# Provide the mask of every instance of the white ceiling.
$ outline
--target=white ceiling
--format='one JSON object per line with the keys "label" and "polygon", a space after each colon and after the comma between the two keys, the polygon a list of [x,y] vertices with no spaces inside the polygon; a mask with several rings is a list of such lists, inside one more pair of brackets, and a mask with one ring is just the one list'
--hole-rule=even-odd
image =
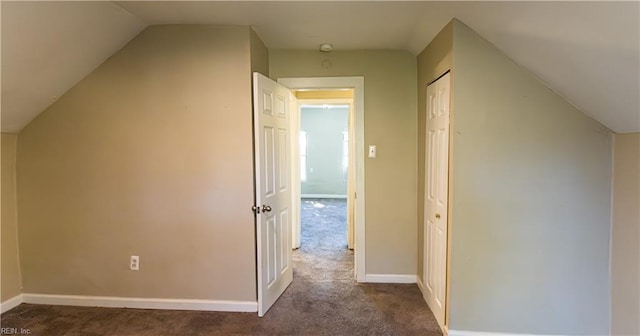
{"label": "white ceiling", "polygon": [[518,63],[530,70],[551,88],[579,108],[616,132],[640,132],[640,2],[483,2],[315,1],[256,2],[236,1],[188,1],[94,2],[23,2],[15,3],[2,1],[2,132],[17,132],[62,94],[89,73],[148,25],[159,24],[214,24],[251,25],[270,49],[317,49],[320,43],[331,42],[336,50],[371,49],[399,49],[419,53],[451,18],[456,17],[485,37]]}

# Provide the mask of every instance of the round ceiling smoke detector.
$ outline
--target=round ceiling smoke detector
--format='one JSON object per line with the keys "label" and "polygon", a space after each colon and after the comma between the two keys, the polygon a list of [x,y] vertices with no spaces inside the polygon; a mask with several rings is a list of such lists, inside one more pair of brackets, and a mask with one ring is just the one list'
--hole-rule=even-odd
{"label": "round ceiling smoke detector", "polygon": [[330,52],[332,49],[333,48],[332,44],[326,43],[324,43],[320,45],[320,51],[325,52]]}

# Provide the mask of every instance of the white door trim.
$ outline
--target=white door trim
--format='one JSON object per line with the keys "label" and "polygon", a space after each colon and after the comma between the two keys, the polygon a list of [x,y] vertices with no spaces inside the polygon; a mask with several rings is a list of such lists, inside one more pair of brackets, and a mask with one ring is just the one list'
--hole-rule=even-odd
{"label": "white door trim", "polygon": [[318,77],[296,78],[279,78],[278,82],[286,86],[291,89],[323,89],[352,88],[354,91],[353,101],[355,113],[355,135],[356,157],[356,179],[355,222],[355,256],[354,260],[356,279],[359,282],[366,282],[365,258],[366,243],[365,236],[365,166],[364,168],[365,156],[364,125],[364,77],[359,76],[357,77]]}
{"label": "white door trim", "polygon": [[[309,194],[300,194],[301,198],[341,198],[347,200],[347,244],[349,249],[354,250],[354,232],[355,228],[354,221],[354,207],[355,199],[352,193],[355,193],[355,177],[356,157],[354,143],[355,125],[353,124],[355,119],[354,102],[353,98],[326,98],[322,99],[298,99],[298,112],[301,113],[302,107],[331,105],[336,106],[345,105],[348,109],[348,124],[349,146],[347,194],[343,195]],[[300,248],[300,242],[301,227],[300,219],[292,224],[296,227],[294,231],[298,236],[293,238],[294,244],[294,248]],[[299,134],[301,122],[298,120],[296,124],[292,124],[291,128],[294,134]],[[297,175],[296,185],[300,186],[299,165],[291,170],[296,170]],[[300,218],[299,208],[296,208],[296,219]],[[292,198],[295,200],[298,194],[294,193]],[[302,118],[299,115],[297,119]],[[291,162],[299,162],[297,160]],[[296,201],[295,205],[299,205]]]}

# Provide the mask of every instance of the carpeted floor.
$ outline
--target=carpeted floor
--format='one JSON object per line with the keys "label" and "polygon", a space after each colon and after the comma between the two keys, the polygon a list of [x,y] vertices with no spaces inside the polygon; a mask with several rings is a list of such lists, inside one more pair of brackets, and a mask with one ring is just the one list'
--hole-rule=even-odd
{"label": "carpeted floor", "polygon": [[30,330],[30,335],[56,336],[61,335],[274,335],[422,335],[430,336],[442,335],[436,322],[415,284],[358,284],[353,279],[353,252],[346,249],[345,202],[340,200],[304,199],[302,215],[302,247],[294,253],[294,281],[265,317],[260,318],[254,313],[207,312],[76,307],[23,304],[2,315],[0,322],[3,328],[22,328]]}
{"label": "carpeted floor", "polygon": [[294,279],[299,279],[306,282],[310,282],[326,280],[337,282],[354,282],[354,258],[353,251],[347,249],[346,200],[342,199],[301,199],[301,247],[293,253],[294,263]]}

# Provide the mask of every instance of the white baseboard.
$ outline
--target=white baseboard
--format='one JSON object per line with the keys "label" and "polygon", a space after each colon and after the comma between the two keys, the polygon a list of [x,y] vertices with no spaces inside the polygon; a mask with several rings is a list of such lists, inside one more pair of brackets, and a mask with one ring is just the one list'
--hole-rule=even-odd
{"label": "white baseboard", "polygon": [[491,332],[484,332],[468,331],[448,330],[448,336],[568,336],[566,335],[558,335],[526,334],[507,333]]}
{"label": "white baseboard", "polygon": [[416,275],[406,274],[366,274],[364,282],[373,283],[416,283],[417,277]]}
{"label": "white baseboard", "polygon": [[257,302],[253,301],[235,301],[213,300],[179,299],[146,298],[124,297],[90,296],[68,295],[58,295],[26,293],[22,295],[22,302],[36,304],[61,305],[99,307],[122,308],[153,309],[178,310],[222,311],[231,312],[257,312]]}
{"label": "white baseboard", "polygon": [[303,194],[302,193],[301,198],[316,198],[323,199],[321,198],[340,199],[346,199],[347,195],[324,194]]}
{"label": "white baseboard", "polygon": [[22,303],[23,303],[23,296],[24,295],[20,294],[7,300],[1,303],[0,304],[0,313],[4,313],[16,307]]}

